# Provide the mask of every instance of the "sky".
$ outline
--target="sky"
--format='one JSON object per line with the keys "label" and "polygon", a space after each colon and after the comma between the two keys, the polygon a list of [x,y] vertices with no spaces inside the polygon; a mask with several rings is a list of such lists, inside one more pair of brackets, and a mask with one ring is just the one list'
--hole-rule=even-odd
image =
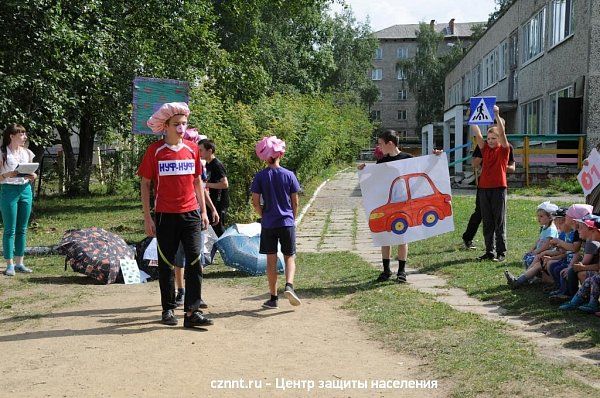
{"label": "sky", "polygon": [[[430,22],[433,18],[438,23],[449,22],[453,17],[457,23],[468,22],[486,22],[489,15],[496,8],[495,0],[378,0],[344,0],[350,5],[357,20],[365,23],[368,17],[373,32],[398,24],[413,24],[421,22]],[[333,12],[342,10],[337,1],[332,8]]]}

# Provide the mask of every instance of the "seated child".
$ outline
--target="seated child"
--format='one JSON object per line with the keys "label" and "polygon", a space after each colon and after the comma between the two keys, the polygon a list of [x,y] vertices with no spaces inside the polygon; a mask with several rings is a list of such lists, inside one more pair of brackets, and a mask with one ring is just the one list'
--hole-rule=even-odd
{"label": "seated child", "polygon": [[[595,228],[589,226],[580,219],[577,219],[578,233],[581,238],[585,239],[584,252],[583,259],[579,262],[576,260],[568,267],[562,270],[560,275],[564,281],[566,299],[571,299],[576,293],[579,287],[579,282],[584,282],[586,278],[593,276],[598,269],[598,261],[599,257],[598,252],[600,248],[600,242],[595,239],[600,239],[600,235]],[[565,301],[558,298],[554,296],[553,301]]]}
{"label": "seated child", "polygon": [[580,261],[579,251],[583,241],[577,230],[577,223],[575,220],[591,214],[592,206],[583,204],[574,204],[569,207],[566,212],[564,225],[566,230],[570,230],[565,241],[559,241],[552,239],[550,243],[555,244],[561,249],[566,250],[567,256],[563,260],[547,263],[547,268],[552,278],[556,289],[550,292],[549,296],[552,301],[562,302],[570,297],[566,295],[567,291],[566,279],[561,277],[561,272],[565,269],[572,267],[574,263]]}
{"label": "seated child", "polygon": [[[600,277],[598,263],[598,250],[600,250],[600,216],[590,214],[582,219],[576,220],[588,229],[589,239],[593,239],[596,249],[595,261],[593,259],[591,264],[585,266],[581,264],[575,264],[573,268],[576,273],[579,280],[581,279],[580,275],[586,276],[581,287],[572,298],[571,301],[560,306],[559,309],[564,310],[571,310],[577,308],[588,313],[596,313],[600,308],[598,301],[600,294]],[[587,305],[584,301],[589,297]]]}
{"label": "seated child", "polygon": [[541,226],[540,236],[535,245],[530,252],[526,253],[523,259],[526,268],[526,272],[522,274],[517,278],[511,274],[508,270],[503,271],[510,287],[514,289],[518,288],[540,273],[543,269],[543,264],[542,260],[543,256],[548,256],[549,259],[562,254],[549,244],[550,240],[559,237],[557,229],[553,222],[553,213],[559,210],[558,206],[549,202],[544,202],[537,207],[537,216],[538,222]]}

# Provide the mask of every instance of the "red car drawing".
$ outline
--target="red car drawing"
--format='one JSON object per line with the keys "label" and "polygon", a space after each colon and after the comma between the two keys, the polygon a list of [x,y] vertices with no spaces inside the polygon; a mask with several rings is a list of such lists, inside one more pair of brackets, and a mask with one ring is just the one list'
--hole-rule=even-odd
{"label": "red car drawing", "polygon": [[423,173],[412,173],[397,177],[391,184],[389,192],[389,198],[387,203],[371,211],[369,218],[369,227],[372,232],[392,232],[400,235],[405,233],[409,227],[421,225],[432,227],[440,220],[452,215],[451,196],[440,192],[427,174]]}

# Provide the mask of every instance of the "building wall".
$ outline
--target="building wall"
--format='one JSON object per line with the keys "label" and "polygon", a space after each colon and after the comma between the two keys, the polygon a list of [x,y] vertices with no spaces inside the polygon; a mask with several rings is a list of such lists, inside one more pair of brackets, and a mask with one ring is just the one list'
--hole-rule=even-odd
{"label": "building wall", "polygon": [[590,28],[589,65],[589,69],[586,87],[586,101],[584,101],[584,111],[587,121],[586,131],[588,136],[588,150],[594,147],[600,143],[600,1],[593,1],[589,8],[590,22]]}
{"label": "building wall", "polygon": [[[407,59],[415,58],[418,46],[415,38],[398,38],[394,39],[379,38],[379,47],[383,50],[382,59],[373,59],[373,68],[382,68],[382,80],[374,81],[380,92],[380,99],[372,106],[371,111],[381,111],[381,126],[386,129],[393,129],[400,132],[405,132],[406,137],[420,139],[421,130],[416,121],[417,102],[414,94],[410,92],[407,80],[398,80],[397,75],[397,64],[400,59],[397,56],[397,49],[405,46],[408,50]],[[443,54],[450,51],[451,47],[457,40],[457,36],[446,36],[439,47],[438,53]],[[398,91],[403,89],[407,90],[407,100],[398,100]],[[398,115],[398,110],[406,110],[406,120],[399,120]],[[467,37],[460,37],[461,45],[466,46],[469,42]]]}
{"label": "building wall", "polygon": [[[590,48],[590,7],[598,9],[599,1],[587,0],[574,0],[574,30],[572,35],[555,45],[551,44],[552,27],[552,0],[518,0],[497,22],[493,24],[456,67],[446,76],[445,85],[446,94],[445,105],[446,110],[454,105],[449,96],[450,90],[457,82],[461,82],[466,75],[471,70],[513,33],[517,32],[518,42],[518,52],[516,74],[518,80],[515,86],[517,90],[516,98],[510,94],[511,75],[507,69],[507,75],[495,84],[476,93],[479,96],[496,96],[499,103],[506,109],[511,109],[510,124],[507,119],[507,133],[523,133],[524,115],[522,105],[537,98],[542,98],[542,114],[540,122],[541,133],[554,133],[554,122],[550,119],[551,111],[551,93],[569,86],[571,97],[584,96],[583,119],[582,129],[585,131],[587,123],[586,101],[589,96],[589,91],[582,88],[581,83],[587,81]],[[542,53],[523,63],[524,25],[544,7],[546,8],[544,45]],[[463,92],[459,101],[468,101],[468,96]],[[600,47],[595,47],[595,53],[599,51]]]}
{"label": "building wall", "polygon": [[[373,68],[382,68],[382,80],[374,81],[380,92],[380,100],[376,102],[372,109],[381,111],[381,125],[385,128],[390,128],[400,132],[406,131],[407,136],[416,136],[416,121],[415,117],[416,107],[416,101],[414,96],[409,90],[407,80],[398,80],[396,65],[399,60],[397,56],[397,49],[400,47],[406,47],[408,51],[408,58],[412,58],[416,55],[417,45],[414,40],[406,39],[380,39],[380,47],[383,52],[381,60],[373,59]],[[407,100],[398,100],[398,91],[403,89],[407,90]],[[403,121],[398,119],[398,110],[406,110],[407,116],[407,120]]]}

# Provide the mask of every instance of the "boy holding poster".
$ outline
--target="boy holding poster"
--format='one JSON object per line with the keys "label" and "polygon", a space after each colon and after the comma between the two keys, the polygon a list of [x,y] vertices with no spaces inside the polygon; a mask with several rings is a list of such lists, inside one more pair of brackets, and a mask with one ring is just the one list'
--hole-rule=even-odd
{"label": "boy holding poster", "polygon": [[[377,147],[382,151],[383,157],[377,160],[377,164],[399,160],[407,159],[413,157],[411,154],[403,152],[398,148],[398,138],[397,133],[393,130],[387,130],[378,136]],[[399,283],[406,283],[406,276],[405,267],[408,251],[408,243],[398,245],[398,268],[396,280]],[[387,281],[392,275],[390,267],[391,246],[382,246],[381,249],[383,267],[383,271],[375,281],[380,282]],[[360,164],[357,169],[362,170],[365,166],[365,164]]]}

